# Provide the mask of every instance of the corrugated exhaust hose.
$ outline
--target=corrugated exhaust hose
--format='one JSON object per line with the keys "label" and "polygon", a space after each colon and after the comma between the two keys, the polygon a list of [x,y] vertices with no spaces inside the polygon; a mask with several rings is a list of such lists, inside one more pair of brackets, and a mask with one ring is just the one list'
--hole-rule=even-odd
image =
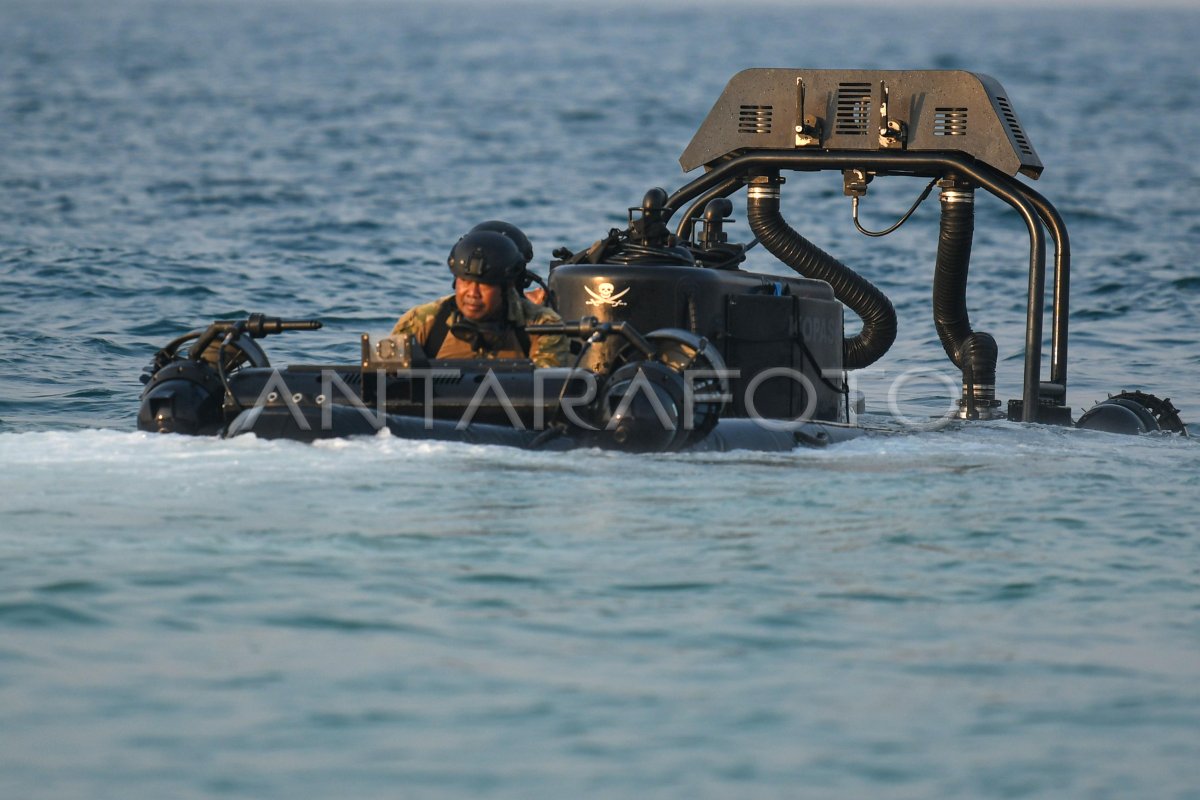
{"label": "corrugated exhaust hose", "polygon": [[974,193],[972,188],[944,180],[940,199],[941,211],[937,257],[933,286],[933,306],[935,326],[944,349],[950,359],[963,372],[965,400],[969,393],[982,406],[993,401],[998,348],[991,334],[972,330],[966,302],[966,292],[974,226]]}
{"label": "corrugated exhaust hose", "polygon": [[748,191],[747,217],[751,230],[768,252],[806,278],[823,280],[830,284],[836,297],[862,319],[863,327],[857,335],[845,338],[843,344],[843,365],[848,370],[864,368],[881,358],[894,342],[897,332],[897,318],[892,303],[877,287],[793,230],[779,213],[779,190],[777,184],[751,184]]}

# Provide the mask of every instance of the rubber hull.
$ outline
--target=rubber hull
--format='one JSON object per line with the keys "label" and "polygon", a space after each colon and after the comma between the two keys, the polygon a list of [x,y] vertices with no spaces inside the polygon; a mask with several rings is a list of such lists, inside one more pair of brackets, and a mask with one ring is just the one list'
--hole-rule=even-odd
{"label": "rubber hull", "polygon": [[[392,414],[377,415],[350,406],[336,405],[325,408],[277,404],[246,409],[234,419],[225,433],[227,437],[250,434],[266,439],[287,439],[305,442],[356,436],[377,436],[383,430],[396,437],[414,440],[451,441],[477,445],[499,445],[524,449],[565,450],[590,447],[612,449],[618,446],[602,431],[594,432],[516,429],[512,427],[478,422],[463,424],[449,420]],[[800,447],[821,447],[862,436],[861,429],[834,423],[808,422],[793,426],[777,421],[759,421],[747,419],[726,419],[718,422],[711,432],[683,450],[694,452],[726,452],[738,450],[785,452]]]}

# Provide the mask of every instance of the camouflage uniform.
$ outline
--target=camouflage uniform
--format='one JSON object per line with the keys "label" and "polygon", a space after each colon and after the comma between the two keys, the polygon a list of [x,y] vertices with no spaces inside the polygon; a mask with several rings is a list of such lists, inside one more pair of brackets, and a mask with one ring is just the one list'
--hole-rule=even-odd
{"label": "camouflage uniform", "polygon": [[[507,318],[510,325],[503,348],[497,350],[473,349],[471,344],[456,337],[452,331],[448,331],[437,354],[427,354],[430,358],[447,359],[494,358],[519,359],[526,358],[519,341],[511,327],[562,322],[561,317],[550,308],[538,305],[522,296],[514,288],[507,288]],[[439,309],[444,302],[454,302],[454,295],[449,295],[413,308],[400,317],[391,334],[412,334],[418,343],[424,346]],[[530,351],[528,356],[537,368],[567,366],[569,349],[566,337],[557,334],[547,335],[530,334]],[[451,326],[460,315],[456,307],[446,324]]]}

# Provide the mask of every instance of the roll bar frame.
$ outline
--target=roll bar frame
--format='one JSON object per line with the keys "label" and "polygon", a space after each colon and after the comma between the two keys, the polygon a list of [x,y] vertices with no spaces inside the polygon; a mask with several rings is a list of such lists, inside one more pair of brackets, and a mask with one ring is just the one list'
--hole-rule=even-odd
{"label": "roll bar frame", "polygon": [[[669,220],[686,204],[690,203],[677,224],[676,234],[686,239],[709,201],[732,194],[746,184],[748,176],[767,170],[806,172],[858,170],[876,175],[903,175],[930,178],[962,178],[971,181],[1012,207],[1024,220],[1029,236],[1029,266],[1027,296],[1022,422],[1036,422],[1042,398],[1060,406],[1065,403],[1067,378],[1070,265],[1069,235],[1061,215],[1047,199],[1027,185],[981,161],[958,152],[856,151],[799,150],[790,152],[770,151],[747,151],[718,163],[705,173],[683,186],[667,199],[665,219]],[[1053,286],[1050,381],[1040,381],[1046,272],[1046,231],[1055,246]]]}

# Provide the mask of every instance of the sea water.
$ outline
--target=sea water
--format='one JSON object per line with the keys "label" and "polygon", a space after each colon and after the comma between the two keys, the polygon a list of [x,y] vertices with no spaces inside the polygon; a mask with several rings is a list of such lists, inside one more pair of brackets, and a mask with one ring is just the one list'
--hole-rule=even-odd
{"label": "sea water", "polygon": [[[158,346],[208,320],[260,312],[324,320],[324,330],[268,338],[272,360],[354,361],[359,333],[384,333],[404,308],[449,290],[444,257],[459,234],[483,219],[506,218],[529,232],[542,270],[555,247],[583,248],[619,225],[649,187],[683,185],[676,159],[731,75],[749,66],[973,69],[1000,79],[1047,171],[1034,186],[1059,207],[1073,236],[1069,402],[1078,411],[1122,388],[1169,394],[1186,419],[1200,420],[1200,221],[1195,10],[824,8],[714,4],[481,5],[383,2],[6,2],[0,5],[0,798],[405,797],[1200,797],[1200,472],[1194,439],[1135,437],[997,422],[917,430],[895,422],[887,391],[907,371],[947,369],[928,306],[938,218],[932,201],[891,237],[871,241],[854,232],[838,176],[788,176],[782,210],[796,228],[883,287],[901,316],[897,346],[861,381],[874,434],[820,451],[641,456],[587,450],[553,454],[382,437],[317,444],[189,438],[135,432],[139,372]],[[1028,244],[1023,227],[1002,203],[980,196],[969,300],[973,322],[1000,342],[999,395],[1020,396]],[[914,200],[923,183],[884,177],[861,204],[864,224],[884,228]],[[939,414],[945,393],[936,380],[900,398],[909,419]],[[758,248],[747,268],[786,272]]]}

